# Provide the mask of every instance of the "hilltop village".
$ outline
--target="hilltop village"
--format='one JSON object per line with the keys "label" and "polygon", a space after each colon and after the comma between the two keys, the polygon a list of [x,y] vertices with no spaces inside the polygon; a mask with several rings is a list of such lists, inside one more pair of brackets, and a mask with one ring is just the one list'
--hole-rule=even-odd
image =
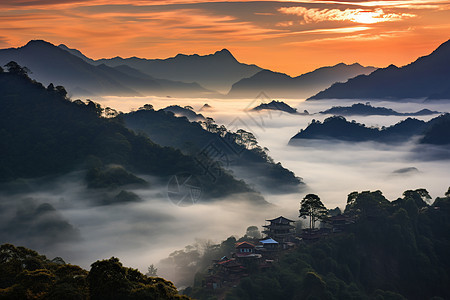
{"label": "hilltop village", "polygon": [[219,290],[224,288],[236,286],[242,278],[249,276],[250,273],[262,271],[271,267],[283,253],[290,251],[303,244],[313,242],[330,235],[339,233],[345,230],[346,226],[354,223],[356,219],[352,216],[339,213],[323,219],[320,228],[316,228],[312,227],[304,229],[298,229],[298,221],[291,220],[282,216],[272,219],[266,220],[266,224],[262,228],[263,238],[258,238],[246,235],[243,239],[235,244],[235,248],[230,257],[226,256],[213,260],[211,265],[208,269],[207,275],[202,282],[202,287],[212,290]]}

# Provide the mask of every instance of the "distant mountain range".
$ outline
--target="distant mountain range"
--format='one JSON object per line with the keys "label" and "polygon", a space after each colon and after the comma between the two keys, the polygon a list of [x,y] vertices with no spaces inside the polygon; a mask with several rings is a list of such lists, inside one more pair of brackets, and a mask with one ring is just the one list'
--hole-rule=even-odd
{"label": "distant mountain range", "polygon": [[371,67],[363,67],[358,64],[349,65],[341,64],[331,67],[325,67],[303,75],[293,78],[287,75],[266,70],[254,65],[239,63],[227,48],[208,55],[186,55],[180,54],[174,57],[165,59],[146,59],[134,57],[128,58],[114,57],[116,58],[94,60],[86,56],[79,50],[70,48],[62,44],[57,47],[50,43],[40,40],[32,40],[23,47],[4,49],[0,50],[0,64],[4,65],[10,61],[15,61],[21,65],[29,68],[32,72],[31,77],[45,84],[52,83],[65,86],[69,93],[77,96],[85,97],[115,95],[120,96],[139,96],[146,95],[167,96],[236,98],[253,97],[263,90],[269,92],[271,97],[305,98],[337,81],[343,81],[360,74],[367,74],[376,69]]}
{"label": "distant mountain range", "polygon": [[292,98],[297,99],[302,98],[306,98],[328,87],[336,82],[344,82],[353,77],[363,74],[369,74],[377,69],[373,67],[364,67],[357,63],[350,65],[341,63],[334,66],[320,68],[311,72],[295,77],[291,77],[285,74],[275,72],[268,70],[263,70],[249,78],[245,78],[235,83],[228,94],[229,97],[238,98],[253,98],[261,92],[265,92],[269,97],[276,98]]}
{"label": "distant mountain range", "polygon": [[0,50],[0,64],[3,65],[11,61],[15,61],[21,65],[25,66],[31,70],[31,77],[45,84],[52,83],[65,86],[71,94],[86,96],[101,95],[135,96],[144,95],[181,95],[186,96],[193,94],[197,96],[212,93],[195,83],[191,84],[166,80],[157,79],[133,69],[124,67],[114,68],[101,64],[96,66],[89,63],[81,58],[70,53],[47,42],[39,40],[33,40],[22,47],[16,48],[4,49]]}
{"label": "distant mountain range", "polygon": [[173,80],[191,83],[195,82],[209,89],[224,93],[228,92],[232,84],[243,78],[250,77],[263,69],[255,65],[249,65],[238,62],[229,50],[225,49],[218,51],[213,54],[201,56],[196,54],[192,55],[179,54],[175,57],[164,59],[147,59],[134,57],[128,58],[117,57],[109,59],[92,60],[84,55],[79,51],[75,49],[71,49],[64,45],[60,45],[59,47],[81,58],[87,62],[94,65],[104,64],[111,67],[127,66],[151,76],[163,79]]}
{"label": "distant mountain range", "polygon": [[118,57],[107,59],[94,60],[84,55],[81,51],[62,45],[57,46],[41,40],[34,40],[21,47],[0,50],[0,64],[3,65],[13,60],[31,70],[31,77],[45,84],[52,83],[65,86],[71,95],[86,97],[114,95],[121,96],[140,96],[144,95],[219,98],[253,98],[263,91],[272,98],[318,99],[335,98],[393,99],[408,98],[450,99],[450,41],[443,44],[431,54],[420,58],[409,65],[399,68],[392,65],[381,70],[373,67],[364,67],[357,63],[350,65],[341,63],[334,66],[324,67],[296,77],[263,69],[255,65],[242,64],[226,49],[207,55],[186,55],[180,54],[174,57],[165,59],[122,58]]}
{"label": "distant mountain range", "polygon": [[333,99],[397,99],[424,98],[429,100],[450,99],[450,40],[441,45],[429,55],[419,58],[410,64],[400,68],[393,65],[383,69],[379,69],[368,75],[361,75],[349,80],[345,83],[337,83],[325,90],[309,98],[308,100]]}
{"label": "distant mountain range", "polygon": [[400,113],[392,109],[383,107],[375,107],[369,104],[358,103],[351,106],[341,107],[343,106],[335,106],[327,110],[320,112],[320,114],[329,114],[345,116],[352,115],[382,115],[386,116],[390,115],[401,116],[420,116],[436,114],[441,114],[437,111],[432,111],[428,109],[423,109],[419,111],[415,112],[404,113]]}

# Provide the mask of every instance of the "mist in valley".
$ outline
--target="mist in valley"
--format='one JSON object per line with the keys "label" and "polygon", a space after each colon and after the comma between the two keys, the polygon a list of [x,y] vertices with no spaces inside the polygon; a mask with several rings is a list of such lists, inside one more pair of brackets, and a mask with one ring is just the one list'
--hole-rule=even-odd
{"label": "mist in valley", "polygon": [[[1,189],[1,240],[35,249],[51,258],[61,256],[67,261],[89,269],[89,264],[99,259],[119,257],[125,265],[138,269],[145,273],[150,263],[158,267],[158,275],[180,283],[176,271],[160,262],[174,251],[193,244],[218,243],[230,236],[243,236],[248,226],[255,225],[261,228],[266,220],[282,215],[293,220],[298,220],[299,201],[308,193],[318,194],[327,208],[345,207],[347,196],[351,191],[381,190],[388,200],[396,200],[407,189],[427,188],[433,198],[443,195],[450,184],[450,160],[433,160],[426,156],[427,149],[423,148],[419,154],[414,140],[399,144],[387,144],[371,142],[355,143],[333,141],[303,140],[295,146],[288,145],[289,139],[315,119],[322,121],[330,115],[316,114],[335,105],[345,106],[358,101],[321,101],[285,100],[291,106],[297,108],[299,112],[308,111],[308,115],[289,114],[277,111],[249,112],[249,109],[271,100],[262,98],[242,100],[165,98],[157,97],[105,97],[93,100],[122,112],[130,112],[150,102],[157,110],[173,104],[193,106],[196,112],[207,102],[212,108],[200,112],[206,117],[213,117],[216,123],[234,131],[240,128],[254,133],[260,145],[269,149],[271,157],[303,179],[307,186],[299,193],[276,194],[270,192],[270,186],[260,192],[271,205],[261,205],[247,201],[244,194],[211,202],[201,197],[194,205],[182,206],[174,204],[168,195],[168,180],[141,176],[151,184],[144,188],[124,188],[138,196],[140,200],[114,204],[101,202],[108,192],[88,190],[83,181],[84,174],[77,172],[58,178],[47,178],[11,183]],[[425,108],[442,112],[450,112],[450,103],[373,102],[373,106],[384,106],[402,112],[416,111]],[[390,126],[407,117],[401,116],[353,116],[346,119],[372,126]],[[236,167],[234,171],[238,178],[244,178],[247,170]],[[426,121],[438,115],[417,117]]]}
{"label": "mist in valley", "polygon": [[[231,130],[243,129],[254,133],[260,145],[269,149],[269,154],[274,160],[303,178],[309,191],[319,194],[328,208],[337,206],[344,207],[347,194],[355,190],[381,190],[387,198],[393,200],[401,196],[402,192],[408,189],[423,187],[427,189],[433,197],[439,196],[448,186],[450,160],[433,157],[436,152],[447,152],[441,148],[437,150],[431,145],[417,145],[414,139],[405,143],[391,144],[372,142],[362,142],[354,143],[338,141],[310,140],[301,140],[297,146],[288,146],[289,140],[300,130],[306,128],[313,119],[322,121],[331,115],[317,114],[334,106],[349,106],[355,103],[365,103],[369,101],[341,100],[332,100],[310,101],[291,99],[280,99],[301,112],[307,110],[309,115],[298,115],[275,111],[249,112],[250,109],[262,103],[271,102],[271,98],[260,95],[254,99],[236,100],[211,99],[205,102],[205,99],[172,99],[152,97],[128,99],[128,101],[115,97],[103,99],[102,105],[118,105],[118,109],[125,112],[131,109],[140,107],[145,103],[151,103],[158,109],[173,104],[192,106],[198,112],[206,102],[212,108],[199,112],[213,118],[218,124],[222,124]],[[426,108],[444,113],[450,111],[450,103],[426,102],[416,100],[415,102],[371,101],[373,106],[390,108],[402,113],[417,111]],[[374,116],[347,116],[347,120],[354,120],[369,127],[391,126],[407,118],[407,116]],[[428,121],[439,115],[416,116],[412,118]],[[400,173],[395,171],[407,168],[416,168],[418,172]],[[265,197],[272,203],[277,203],[277,197]],[[291,204],[297,206],[301,194]]]}

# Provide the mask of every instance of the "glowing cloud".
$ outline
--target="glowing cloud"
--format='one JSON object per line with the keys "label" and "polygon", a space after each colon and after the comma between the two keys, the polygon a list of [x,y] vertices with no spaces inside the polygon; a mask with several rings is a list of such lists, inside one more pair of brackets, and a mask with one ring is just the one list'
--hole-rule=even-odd
{"label": "glowing cloud", "polygon": [[309,9],[304,7],[283,7],[278,10],[283,14],[296,15],[303,18],[304,23],[315,23],[327,21],[349,21],[364,24],[371,24],[390,21],[396,21],[408,18],[415,17],[415,14],[399,13],[385,13],[380,7],[374,10],[354,9],[347,9],[343,10],[335,9],[324,9],[320,10],[316,8]]}

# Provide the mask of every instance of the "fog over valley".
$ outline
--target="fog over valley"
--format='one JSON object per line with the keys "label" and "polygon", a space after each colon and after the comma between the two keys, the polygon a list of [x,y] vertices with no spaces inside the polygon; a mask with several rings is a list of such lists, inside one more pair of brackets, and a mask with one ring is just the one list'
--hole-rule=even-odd
{"label": "fog over valley", "polygon": [[[238,127],[253,132],[261,145],[270,149],[269,154],[275,161],[279,161],[298,176],[303,178],[309,189],[322,195],[323,200],[327,207],[344,206],[347,194],[354,190],[382,190],[388,199],[396,199],[406,189],[426,187],[432,195],[440,195],[447,184],[450,175],[444,166],[449,166],[450,160],[433,160],[414,151],[417,147],[413,141],[394,145],[370,142],[350,143],[335,141],[302,140],[299,147],[287,146],[288,142],[300,129],[304,129],[313,119],[322,121],[331,115],[322,115],[318,113],[334,106],[344,106],[367,101],[339,100],[308,101],[289,99],[279,99],[296,108],[300,112],[307,110],[310,115],[292,115],[279,111],[249,112],[248,110],[262,103],[271,102],[270,97],[241,100],[221,100],[213,99],[206,101],[212,108],[206,111],[200,111],[206,116],[210,116],[219,124],[224,124],[227,128]],[[117,109],[125,112],[139,107],[146,103],[151,103],[157,108],[163,108],[169,104],[192,105],[198,112],[205,103],[205,99],[171,99],[151,97],[141,98],[123,98],[111,97],[100,101],[105,107],[117,105]],[[435,111],[450,112],[450,103],[416,101],[412,102],[372,101],[371,105],[391,108],[399,112],[417,111],[427,108]],[[393,125],[408,117],[402,116],[349,116],[347,120],[354,120],[367,126],[383,127]],[[399,175],[392,172],[407,167],[415,167],[420,171],[415,174],[405,174]],[[414,116],[414,118],[427,121],[439,115]]]}
{"label": "fog over valley", "polygon": [[[173,204],[168,193],[170,175],[163,180],[143,174],[137,176],[149,182],[149,186],[124,188],[138,196],[138,200],[127,202],[113,202],[104,200],[117,194],[119,190],[112,192],[101,190],[87,190],[83,180],[85,173],[74,172],[64,176],[20,181],[3,185],[2,202],[2,240],[34,248],[51,256],[58,256],[63,252],[66,260],[87,268],[92,261],[113,256],[120,257],[124,264],[137,268],[144,272],[151,263],[159,268],[159,275],[176,282],[185,282],[173,268],[160,262],[174,251],[196,243],[219,242],[232,235],[242,236],[248,226],[254,225],[262,229],[265,220],[282,215],[297,221],[300,199],[309,192],[318,194],[327,208],[345,207],[347,195],[352,191],[381,190],[388,199],[393,200],[401,196],[403,191],[410,189],[426,188],[433,197],[441,195],[448,185],[450,160],[433,160],[415,152],[417,138],[404,143],[390,144],[375,142],[348,142],[332,140],[303,140],[294,146],[287,143],[300,130],[306,128],[313,119],[321,121],[330,116],[317,113],[333,106],[350,105],[359,101],[329,100],[325,101],[283,100],[300,112],[306,110],[308,114],[295,115],[274,110],[255,112],[249,110],[261,103],[268,103],[271,98],[242,99],[238,100],[165,98],[151,97],[103,97],[95,100],[103,106],[127,113],[147,104],[152,104],[155,110],[171,105],[192,106],[195,111],[207,117],[211,117],[220,125],[224,125],[230,130],[244,129],[253,133],[262,147],[267,147],[272,158],[302,178],[306,186],[297,193],[271,193],[271,186],[259,190],[269,205],[263,205],[246,201],[247,194],[236,195],[211,202],[203,194],[195,204],[184,207]],[[450,112],[450,103],[372,102],[376,106],[389,107],[400,112],[417,111],[425,108],[442,112]],[[390,126],[406,118],[402,116],[352,116],[347,118],[371,126]],[[234,174],[239,178],[246,178],[247,169],[235,165]],[[437,115],[415,117],[426,122]],[[14,231],[9,227],[12,221],[15,225]],[[201,109],[206,102],[211,107]],[[41,207],[46,202],[52,207]]]}
{"label": "fog over valley", "polygon": [[[442,299],[450,296],[448,251],[450,223],[450,106],[448,80],[450,41],[406,66],[380,68],[340,63],[294,77],[239,62],[227,48],[208,55],[180,55],[165,59],[124,58],[92,59],[75,49],[35,39],[24,46],[0,50],[0,104],[0,299],[31,298],[65,299],[209,299]],[[211,65],[224,70],[210,75]],[[69,87],[53,84],[59,77]],[[409,90],[409,78],[416,84]],[[33,72],[21,63],[32,65]],[[420,80],[432,73],[432,79]]]}

